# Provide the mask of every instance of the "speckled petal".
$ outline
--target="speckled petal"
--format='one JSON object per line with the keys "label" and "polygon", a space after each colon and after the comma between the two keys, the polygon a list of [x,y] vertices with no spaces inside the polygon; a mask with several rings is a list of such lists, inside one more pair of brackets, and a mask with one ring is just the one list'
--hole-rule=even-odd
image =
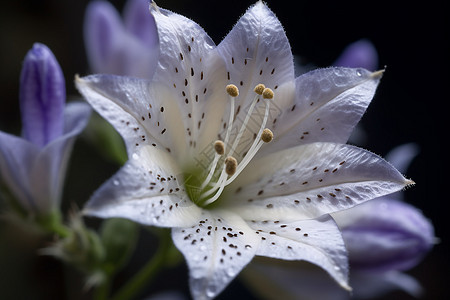
{"label": "speckled petal", "polygon": [[261,150],[261,154],[275,151],[299,145],[317,142],[327,142],[346,143],[354,127],[359,121],[373,97],[381,76],[380,72],[373,73],[363,69],[335,68],[329,68],[315,70],[296,78],[296,96],[291,104],[285,106],[283,112],[269,126],[274,133],[274,140],[269,146]]}
{"label": "speckled petal", "polygon": [[281,220],[249,221],[248,224],[260,236],[261,242],[256,254],[263,256],[287,260],[304,260],[317,265],[328,272],[342,287],[349,289],[348,282],[348,266],[347,253],[342,236],[335,222],[328,214],[317,219],[289,222],[284,222]]}
{"label": "speckled petal", "polygon": [[157,87],[142,79],[105,75],[93,75],[82,78],[77,78],[76,83],[80,92],[93,107],[109,122],[114,126],[124,139],[130,157],[142,147],[148,145],[160,150],[180,156],[184,153],[185,132],[180,119],[180,113],[174,102],[164,96],[164,89]]}
{"label": "speckled petal", "polygon": [[200,216],[201,210],[188,199],[181,182],[180,170],[172,158],[164,151],[158,150],[150,146],[145,146],[132,156],[130,160],[110,179],[99,188],[85,206],[83,211],[85,215],[107,218],[115,217],[126,218],[142,224],[166,227],[183,226],[190,226],[195,224]]}
{"label": "speckled petal", "polygon": [[239,273],[245,265],[247,265],[254,256],[259,244],[259,240],[253,230],[238,216],[229,212],[221,211],[208,211],[204,210],[196,225],[188,228],[173,228],[172,235],[175,244],[185,257],[190,271],[190,281],[191,293],[195,299],[211,299],[218,295]]}
{"label": "speckled petal", "polygon": [[154,79],[164,92],[163,96],[168,101],[177,103],[185,133],[184,141],[189,153],[194,153],[202,151],[204,147],[216,139],[218,129],[228,101],[222,101],[228,97],[225,91],[226,83],[225,79],[226,73],[223,63],[216,51],[214,43],[202,28],[194,22],[180,15],[158,7],[152,2],[151,11],[155,19],[160,37],[160,55],[159,64]]}
{"label": "speckled petal", "polygon": [[229,207],[248,219],[265,220],[269,213],[271,218],[296,219],[304,219],[315,218],[324,214],[349,208],[357,204],[401,189],[412,182],[406,179],[391,165],[380,157],[365,150],[349,145],[329,143],[314,143],[312,144],[288,149],[253,161],[229,187],[227,198],[223,205]]}

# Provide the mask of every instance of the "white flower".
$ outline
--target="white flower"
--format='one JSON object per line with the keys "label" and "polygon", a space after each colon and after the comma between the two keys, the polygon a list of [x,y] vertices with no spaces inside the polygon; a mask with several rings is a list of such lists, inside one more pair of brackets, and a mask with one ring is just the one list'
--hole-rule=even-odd
{"label": "white flower", "polygon": [[218,47],[197,24],[182,16],[151,5],[151,10],[158,28],[160,47],[159,62],[152,81],[115,76],[95,75],[77,79],[77,86],[90,104],[119,131],[125,141],[130,159],[123,168],[95,193],[84,209],[85,214],[104,218],[123,217],[148,225],[171,227],[174,243],[184,255],[190,270],[191,291],[195,299],[209,299],[221,292],[227,285],[255,255],[291,260],[305,260],[321,266],[343,287],[348,288],[347,255],[340,232],[329,213],[343,210],[370,199],[398,190],[411,183],[388,163],[376,155],[361,149],[344,144],[372,98],[381,75],[362,69],[334,68],[317,70],[295,79],[291,49],[282,27],[277,18],[261,1],[248,10]]}

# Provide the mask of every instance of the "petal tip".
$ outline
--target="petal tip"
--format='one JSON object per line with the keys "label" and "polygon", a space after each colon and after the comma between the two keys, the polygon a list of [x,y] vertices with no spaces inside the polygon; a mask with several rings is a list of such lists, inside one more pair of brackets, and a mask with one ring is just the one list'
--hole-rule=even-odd
{"label": "petal tip", "polygon": [[386,69],[380,69],[382,70],[375,71],[370,74],[370,77],[374,79],[380,79],[383,75]]}

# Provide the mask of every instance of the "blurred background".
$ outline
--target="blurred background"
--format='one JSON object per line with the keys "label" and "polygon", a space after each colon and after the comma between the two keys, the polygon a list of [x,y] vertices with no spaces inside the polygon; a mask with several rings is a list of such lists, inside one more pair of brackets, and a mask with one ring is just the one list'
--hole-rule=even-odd
{"label": "blurred background", "polygon": [[[450,276],[449,247],[449,208],[450,194],[447,190],[449,179],[448,153],[449,125],[449,52],[448,9],[444,9],[444,1],[405,1],[398,2],[383,0],[366,2],[356,1],[267,1],[284,26],[294,53],[304,65],[323,67],[330,65],[347,45],[362,38],[370,39],[379,53],[379,68],[387,68],[373,101],[361,122],[361,128],[366,134],[361,146],[383,156],[393,147],[413,141],[419,145],[420,151],[405,175],[417,183],[405,192],[406,201],[419,208],[434,224],[437,236],[441,240],[420,265],[408,272],[422,283],[426,291],[422,299],[445,299]],[[83,19],[87,0],[18,0],[0,2],[0,89],[1,93],[0,130],[20,135],[20,122],[18,96],[20,72],[23,58],[34,42],[44,43],[52,50],[61,65],[66,78],[67,93],[72,100],[79,97],[72,83],[75,74],[86,75],[90,73],[86,57],[83,39]],[[83,299],[81,278],[57,261],[45,257],[35,258],[35,251],[42,241],[26,239],[27,230],[17,230],[0,221],[0,299],[5,293],[16,299]],[[76,202],[80,207],[98,186],[120,167],[104,158],[83,136],[76,143],[71,162],[64,195],[65,208]],[[201,25],[218,45],[238,19],[254,1],[158,0],[158,5],[189,17]],[[182,263],[178,269],[167,270],[148,293],[175,288],[187,294],[187,271]],[[257,299],[239,281],[235,281],[218,299]],[[151,255],[154,249],[151,235],[143,232],[135,257]],[[394,292],[381,299],[415,299],[403,292]],[[120,12],[125,1],[111,1]],[[69,295],[61,290],[68,285],[72,291]],[[164,276],[170,276],[171,281],[163,280]],[[133,272],[133,262],[128,272]]]}

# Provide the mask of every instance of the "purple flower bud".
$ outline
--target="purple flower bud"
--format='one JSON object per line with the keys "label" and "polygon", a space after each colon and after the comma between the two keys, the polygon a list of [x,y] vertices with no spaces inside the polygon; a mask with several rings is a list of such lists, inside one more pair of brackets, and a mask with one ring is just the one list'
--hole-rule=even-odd
{"label": "purple flower bud", "polygon": [[362,39],[347,46],[344,50],[340,57],[335,61],[333,65],[338,66],[355,68],[360,67],[370,70],[374,70],[378,68],[378,55],[376,50],[373,44],[369,40]]}
{"label": "purple flower bud", "polygon": [[420,211],[408,204],[398,201],[380,199],[370,201],[354,208],[334,215],[335,219],[342,230],[343,237],[349,253],[349,260],[353,270],[375,271],[406,270],[416,265],[431,248],[435,241],[433,227]]}
{"label": "purple flower bud", "polygon": [[64,121],[63,114],[65,103],[65,83],[62,71],[56,59],[50,49],[43,44],[35,43],[32,48],[27,54],[25,58],[21,74],[20,83],[20,105],[23,128],[23,134],[24,138],[40,147],[42,147],[63,134],[64,126]]}

